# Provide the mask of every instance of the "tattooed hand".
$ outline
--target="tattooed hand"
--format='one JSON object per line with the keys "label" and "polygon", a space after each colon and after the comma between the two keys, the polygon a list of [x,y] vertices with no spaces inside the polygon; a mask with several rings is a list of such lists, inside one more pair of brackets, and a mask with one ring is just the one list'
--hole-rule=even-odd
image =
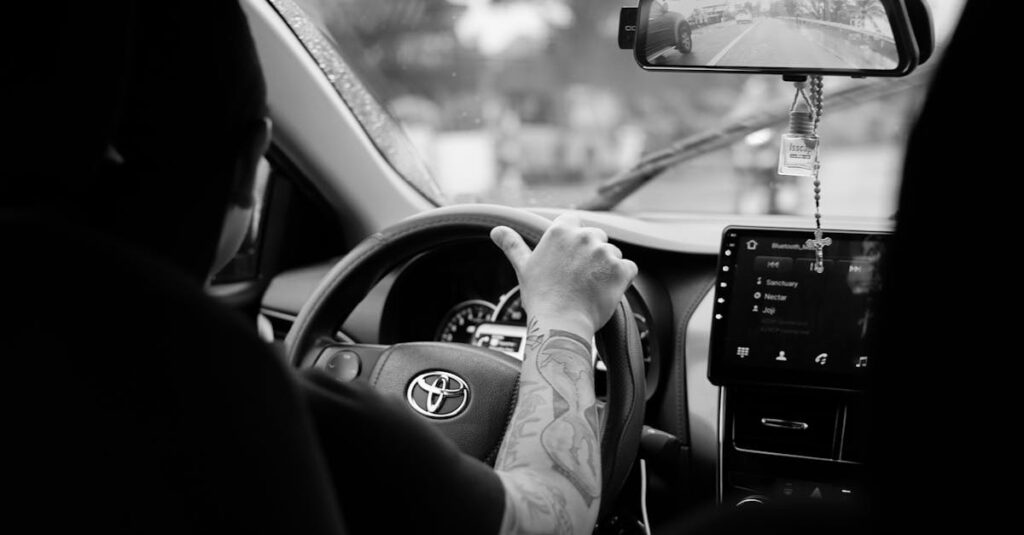
{"label": "tattooed hand", "polygon": [[610,317],[637,270],[634,263],[624,259],[616,246],[607,243],[607,236],[598,229],[581,227],[576,216],[566,215],[558,218],[541,239],[535,251],[531,251],[518,234],[506,227],[495,227],[490,236],[503,250],[518,274],[522,299],[529,321],[518,402],[494,466],[507,494],[501,533],[591,533],[600,504],[602,479],[598,412],[594,390],[590,338]]}
{"label": "tattooed hand", "polygon": [[587,338],[608,321],[623,293],[637,273],[637,267],[632,261],[623,259],[621,251],[614,245],[607,243],[607,235],[600,229],[581,226],[577,215],[565,214],[556,219],[543,236],[535,250],[531,251],[520,236],[509,227],[497,227],[491,231],[491,238],[505,253],[517,273],[523,307],[531,318],[545,318],[567,322],[561,328]]}

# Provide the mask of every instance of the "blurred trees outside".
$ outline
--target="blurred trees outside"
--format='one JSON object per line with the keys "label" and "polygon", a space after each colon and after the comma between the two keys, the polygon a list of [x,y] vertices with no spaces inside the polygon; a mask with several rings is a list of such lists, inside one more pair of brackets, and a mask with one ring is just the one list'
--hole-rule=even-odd
{"label": "blurred trees outside", "polygon": [[776,16],[788,16],[813,18],[825,21],[851,25],[857,27],[864,27],[880,31],[880,25],[876,20],[884,20],[886,16],[885,9],[879,0],[773,0],[769,12]]}

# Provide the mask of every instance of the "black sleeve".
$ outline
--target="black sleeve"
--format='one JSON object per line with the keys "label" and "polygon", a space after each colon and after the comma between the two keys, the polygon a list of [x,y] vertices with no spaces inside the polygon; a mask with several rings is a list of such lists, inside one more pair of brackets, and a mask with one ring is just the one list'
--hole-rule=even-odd
{"label": "black sleeve", "polygon": [[384,397],[362,382],[341,383],[315,370],[303,372],[300,380],[303,386],[345,521],[353,535],[368,533],[430,533],[487,535],[498,532],[504,509],[504,488],[491,467],[460,452],[455,444],[395,400]]}

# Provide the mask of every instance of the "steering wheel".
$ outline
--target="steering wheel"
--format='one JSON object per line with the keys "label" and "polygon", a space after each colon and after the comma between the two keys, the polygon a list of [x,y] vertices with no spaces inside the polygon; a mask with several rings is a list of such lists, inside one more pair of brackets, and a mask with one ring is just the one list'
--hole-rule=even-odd
{"label": "steering wheel", "polygon": [[[516,230],[532,248],[536,245],[551,221],[520,209],[488,205],[465,205],[437,209],[409,218],[364,240],[333,267],[302,308],[285,342],[291,364],[301,368],[317,367],[337,371],[350,378],[358,374],[385,395],[399,396],[407,406],[450,437],[465,453],[492,464],[516,405],[520,362],[513,357],[489,349],[461,344],[430,342],[406,343],[389,346],[340,343],[335,335],[340,325],[380,279],[412,257],[450,243],[469,240],[488,240],[491,229],[501,224]],[[644,413],[645,381],[639,333],[627,301],[623,298],[609,322],[596,334],[597,346],[607,367],[607,400],[601,416],[601,443],[603,487],[600,517],[610,510],[631,469],[637,453]]]}

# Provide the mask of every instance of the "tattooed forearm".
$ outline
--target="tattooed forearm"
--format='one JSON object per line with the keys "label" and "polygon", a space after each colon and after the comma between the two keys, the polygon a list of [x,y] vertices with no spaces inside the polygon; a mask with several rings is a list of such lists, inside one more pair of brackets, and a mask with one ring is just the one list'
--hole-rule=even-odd
{"label": "tattooed forearm", "polygon": [[542,417],[537,413],[541,408],[547,405],[547,398],[544,394],[545,386],[535,381],[525,379],[520,382],[520,399],[495,462],[495,468],[501,470],[509,470],[528,466],[528,461],[520,458],[520,451],[519,446],[523,440],[538,436],[538,431],[532,429],[535,425],[542,422]]}
{"label": "tattooed forearm", "polygon": [[544,321],[530,320],[518,402],[495,465],[506,491],[506,509],[501,533],[589,533],[595,522],[601,494],[601,466],[599,432],[590,345],[586,339],[571,332],[544,328]]}
{"label": "tattooed forearm", "polygon": [[575,532],[574,526],[567,507],[567,502],[562,489],[545,481],[543,477],[529,470],[521,470],[514,472],[498,473],[506,488],[506,529],[503,533],[528,534],[548,534],[569,535]]}
{"label": "tattooed forearm", "polygon": [[600,495],[600,460],[597,435],[596,402],[593,386],[593,373],[590,360],[590,344],[576,335],[563,331],[552,331],[538,351],[536,365],[541,376],[553,389],[553,420],[543,430],[541,436],[542,445],[554,464],[554,469],[566,477],[580,493],[588,507]]}

